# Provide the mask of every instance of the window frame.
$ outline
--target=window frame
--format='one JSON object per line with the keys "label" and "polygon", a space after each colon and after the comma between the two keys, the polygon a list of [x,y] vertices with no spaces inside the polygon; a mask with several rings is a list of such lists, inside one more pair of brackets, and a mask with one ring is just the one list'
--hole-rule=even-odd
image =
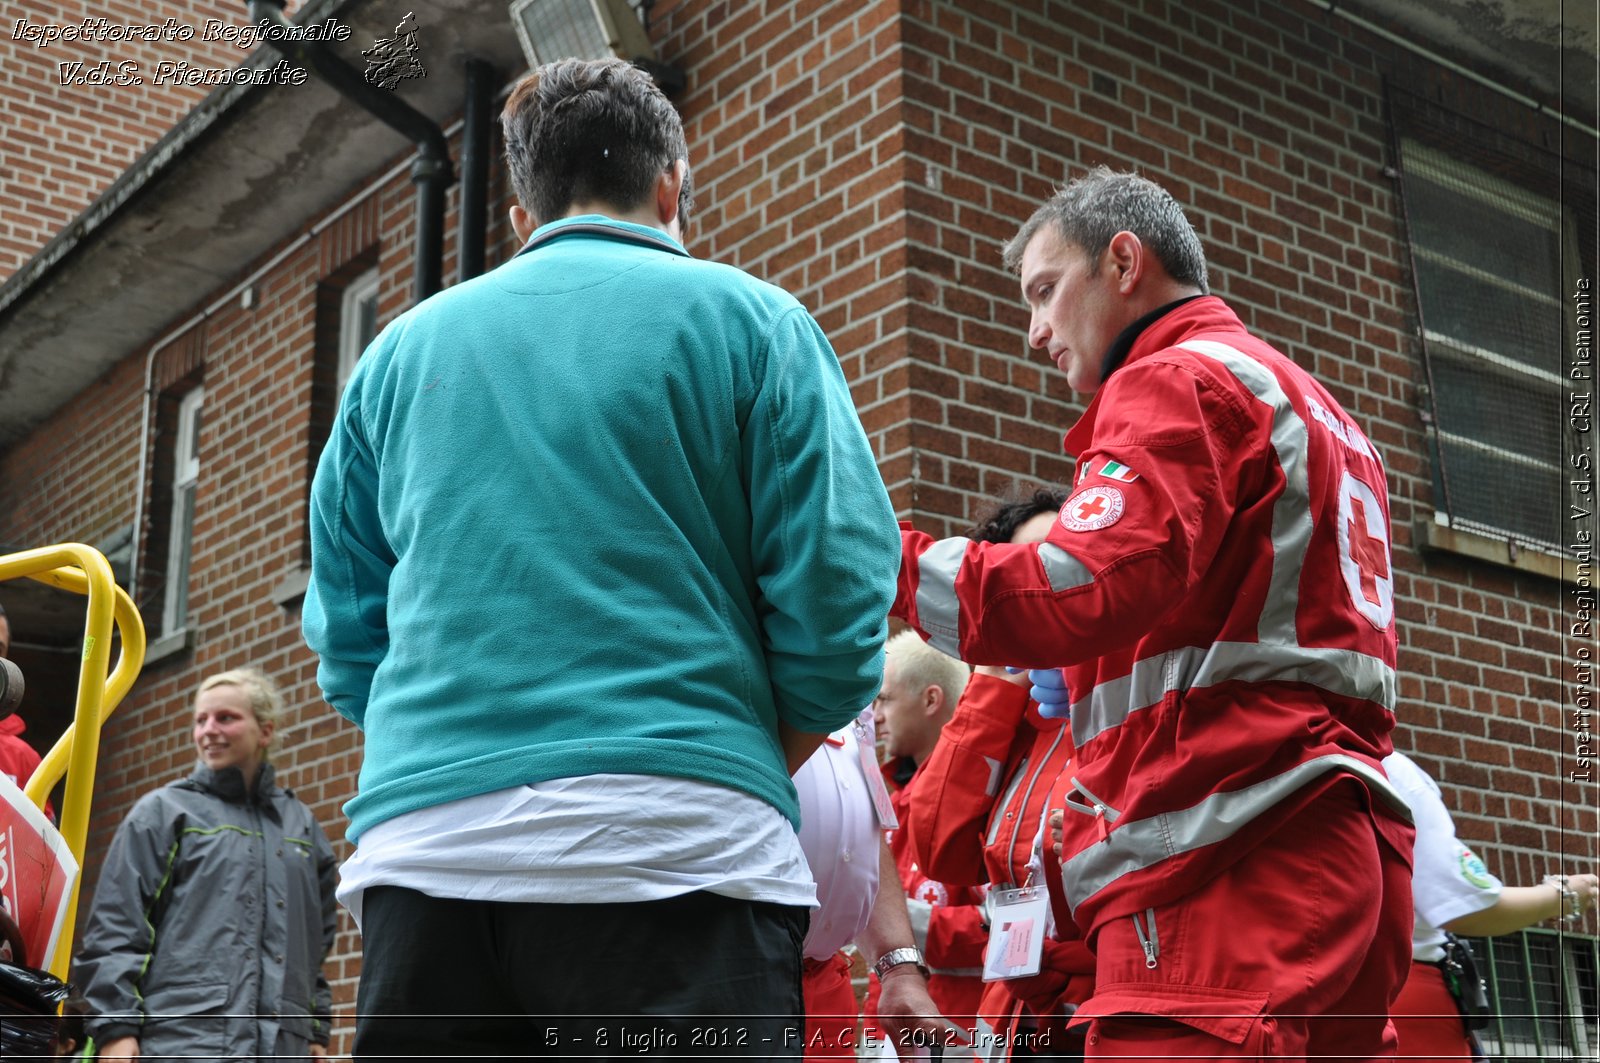
{"label": "window frame", "polygon": [[[1423,262],[1530,299],[1562,317],[1562,343],[1571,348],[1573,323],[1565,312],[1565,281],[1578,273],[1575,216],[1568,206],[1472,160],[1462,159],[1428,141],[1421,129],[1395,130],[1394,149],[1400,168],[1406,245],[1411,259],[1411,287],[1417,313],[1425,382],[1420,392],[1434,495],[1431,524],[1445,532],[1435,535],[1422,528],[1424,542],[1436,545],[1466,537],[1505,544],[1506,561],[1519,569],[1518,555],[1529,551],[1555,561],[1554,573],[1562,571],[1570,552],[1552,522],[1552,531],[1542,535],[1500,526],[1478,514],[1461,512],[1467,507],[1450,496],[1452,469],[1446,448],[1475,451],[1494,465],[1497,483],[1515,483],[1517,467],[1533,469],[1553,478],[1558,490],[1547,508],[1551,513],[1565,513],[1566,458],[1575,444],[1569,427],[1561,427],[1562,445],[1549,461],[1458,430],[1462,424],[1444,424],[1440,414],[1440,388],[1434,369],[1442,363],[1466,366],[1499,377],[1530,400],[1550,406],[1552,419],[1565,399],[1568,382],[1559,371],[1559,355],[1551,371],[1430,326],[1419,264]],[[1418,242],[1414,218],[1416,203],[1404,202],[1417,191],[1417,180],[1472,199],[1487,208],[1542,228],[1560,249],[1553,266],[1557,288],[1546,292]],[[1473,549],[1471,553],[1488,558],[1494,551]],[[1461,180],[1458,171],[1472,171],[1472,180]],[[1459,475],[1465,463],[1457,460],[1454,471]]]}
{"label": "window frame", "polygon": [[[374,266],[355,277],[345,287],[341,296],[339,321],[338,352],[334,397],[336,406],[363,352],[377,334],[378,306],[380,275],[378,268]],[[363,304],[370,300],[372,307],[372,336],[364,336],[360,318]]]}
{"label": "window frame", "polygon": [[204,385],[195,385],[178,400],[173,453],[167,559],[162,614],[162,636],[168,636],[184,629],[188,621],[188,579],[193,551],[193,527],[194,503],[200,470],[199,440],[204,402]]}

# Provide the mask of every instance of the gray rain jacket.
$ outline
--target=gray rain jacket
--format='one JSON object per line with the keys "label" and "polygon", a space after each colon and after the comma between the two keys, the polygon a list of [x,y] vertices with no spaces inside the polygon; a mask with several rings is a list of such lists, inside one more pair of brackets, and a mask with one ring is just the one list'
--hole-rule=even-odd
{"label": "gray rain jacket", "polygon": [[105,860],[72,975],[88,1003],[87,1031],[99,1045],[128,1034],[139,1037],[141,1056],[181,1056],[193,1059],[307,1054],[308,1043],[328,1043],[331,994],[321,968],[337,931],[336,858],[307,805],[273,784],[272,766],[263,764],[253,795],[246,792],[240,770],[198,767],[191,775],[141,797],[117,831]]}

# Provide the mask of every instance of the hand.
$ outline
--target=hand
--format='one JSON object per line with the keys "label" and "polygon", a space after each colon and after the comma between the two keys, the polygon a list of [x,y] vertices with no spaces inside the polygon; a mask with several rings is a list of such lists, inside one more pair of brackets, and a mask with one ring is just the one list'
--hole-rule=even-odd
{"label": "hand", "polygon": [[310,1057],[319,1059],[328,1057],[327,1046],[314,1043],[309,1046]]}
{"label": "hand", "polygon": [[1595,908],[1600,902],[1600,877],[1595,874],[1582,874],[1569,877],[1567,886],[1578,893],[1581,904],[1585,910]]}
{"label": "hand", "polygon": [[1029,695],[1038,703],[1041,716],[1051,719],[1070,719],[1070,695],[1064,675],[1059,668],[1051,669],[1029,669],[1028,676],[1033,684]]}
{"label": "hand", "polygon": [[130,1035],[113,1039],[98,1047],[98,1059],[102,1061],[119,1060],[132,1060],[140,1058],[140,1050],[138,1038]]}
{"label": "hand", "polygon": [[1567,876],[1547,876],[1544,883],[1557,889],[1561,894],[1561,916],[1564,920],[1580,918],[1600,901],[1600,878],[1593,874],[1579,874]]}
{"label": "hand", "polygon": [[915,1058],[914,1048],[936,1045],[945,1046],[971,1046],[972,1038],[969,1033],[943,1018],[928,992],[925,979],[917,968],[911,965],[902,965],[889,970],[881,981],[877,1023],[889,1043],[905,1062]]}
{"label": "hand", "polygon": [[1064,812],[1058,809],[1050,812],[1047,819],[1047,823],[1050,841],[1057,863],[1062,861],[1064,826]]}

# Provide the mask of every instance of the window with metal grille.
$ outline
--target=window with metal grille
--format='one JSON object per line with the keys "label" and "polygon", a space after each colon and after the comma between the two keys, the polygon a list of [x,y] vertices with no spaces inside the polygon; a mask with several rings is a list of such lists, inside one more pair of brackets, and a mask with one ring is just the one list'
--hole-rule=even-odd
{"label": "window with metal grille", "polygon": [[1593,210],[1583,200],[1594,179],[1558,156],[1397,94],[1394,109],[1401,192],[1426,375],[1422,408],[1429,427],[1436,520],[1453,527],[1560,553],[1572,542],[1568,505],[1571,456],[1583,450],[1567,406],[1574,328],[1572,293],[1579,277],[1592,275],[1593,255],[1578,237]]}
{"label": "window with metal grille", "polygon": [[1597,1034],[1597,971],[1600,967],[1600,940],[1576,934],[1534,928],[1521,933],[1497,938],[1469,939],[1488,987],[1493,1018],[1488,1028],[1478,1034],[1488,1057],[1555,1060],[1594,1059],[1600,1048],[1600,1038]]}

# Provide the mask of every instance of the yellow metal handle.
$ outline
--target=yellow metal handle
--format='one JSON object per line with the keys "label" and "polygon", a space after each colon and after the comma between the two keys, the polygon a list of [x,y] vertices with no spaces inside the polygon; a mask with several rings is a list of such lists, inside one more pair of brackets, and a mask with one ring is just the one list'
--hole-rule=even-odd
{"label": "yellow metal handle", "polygon": [[[65,774],[67,782],[60,816],[60,834],[79,865],[83,866],[101,727],[105,719],[127,694],[143,665],[147,642],[142,620],[128,594],[115,584],[109,563],[99,551],[82,544],[69,543],[0,556],[0,581],[26,577],[88,597],[74,721],[50,750],[24,788],[24,795],[42,809],[50,791]],[[47,969],[61,979],[67,976],[81,877],[74,885],[63,931]],[[115,670],[108,675],[113,620],[121,636],[121,649]]]}

